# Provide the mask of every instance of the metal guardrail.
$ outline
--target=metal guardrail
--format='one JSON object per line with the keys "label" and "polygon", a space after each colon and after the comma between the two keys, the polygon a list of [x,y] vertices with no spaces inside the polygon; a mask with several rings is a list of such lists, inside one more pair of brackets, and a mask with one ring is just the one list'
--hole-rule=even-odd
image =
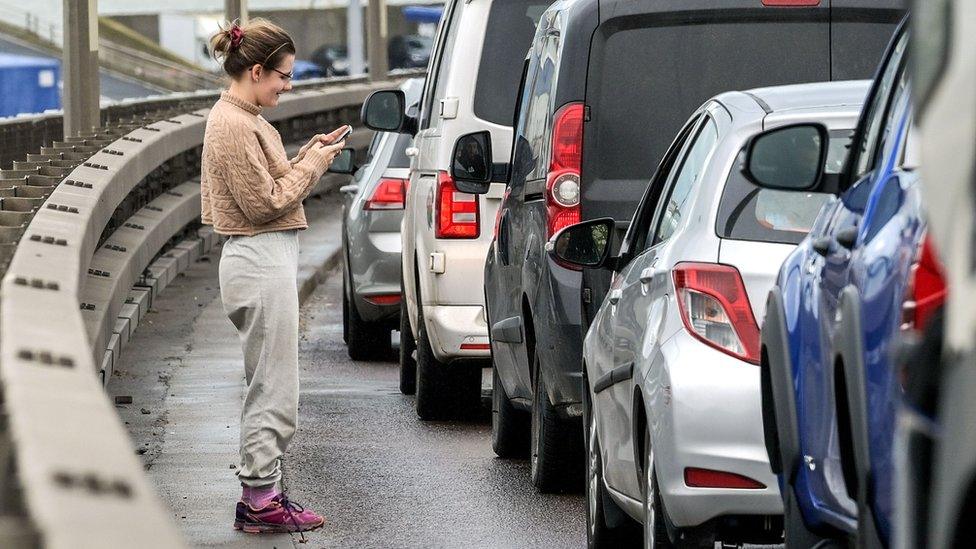
{"label": "metal guardrail", "polygon": [[[143,298],[131,293],[133,286],[144,285],[150,298],[159,278],[173,274],[167,264],[185,261],[205,247],[191,240],[150,264],[162,248],[192,228],[199,213],[199,164],[207,107],[175,115],[177,108],[215,99],[213,94],[192,94],[118,106],[120,120],[101,133],[52,145],[21,172],[0,171],[0,194],[6,177],[15,178],[9,196],[0,198],[0,226],[8,216],[11,237],[23,232],[19,245],[6,244],[14,253],[0,287],[0,383],[3,411],[0,427],[0,546],[93,547],[179,547],[182,543],[177,528],[147,480],[126,431],[103,390],[97,372],[105,378],[139,315],[131,310],[147,307]],[[285,141],[345,122],[358,121],[358,108],[370,91],[395,84],[351,79],[341,82],[315,82],[282,98],[279,106],[264,115],[277,126]]]}
{"label": "metal guardrail", "polygon": [[[43,147],[64,139],[63,130],[63,117],[60,111],[34,115],[24,115],[0,120],[0,169],[10,169],[14,161],[21,160],[29,153],[35,153]],[[108,104],[103,104],[101,111],[101,122],[103,126],[118,124],[134,117],[150,116],[161,109],[178,108],[183,112],[211,105],[219,95],[219,89],[206,89],[198,91],[167,94],[146,98],[124,100]],[[325,85],[337,85],[366,82],[366,77],[332,77],[305,80],[294,83],[294,89],[298,91],[309,88],[319,88]],[[391,77],[405,77],[422,75],[424,71],[408,70],[390,72]]]}

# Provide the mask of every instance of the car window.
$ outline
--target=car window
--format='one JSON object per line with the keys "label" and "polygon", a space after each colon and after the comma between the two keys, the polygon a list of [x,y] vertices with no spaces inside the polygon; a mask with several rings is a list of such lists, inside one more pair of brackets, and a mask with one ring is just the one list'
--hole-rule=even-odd
{"label": "car window", "polygon": [[483,120],[505,126],[511,125],[514,115],[514,109],[521,73],[518,68],[522,66],[527,51],[532,43],[538,22],[552,0],[493,0],[489,13],[475,91],[473,108],[475,116]]}
{"label": "car window", "polygon": [[701,117],[696,116],[687,122],[668,149],[650,182],[634,214],[630,224],[621,244],[620,254],[643,249],[656,210],[659,197],[670,178],[670,174],[675,163],[682,155],[692,133],[698,126]]}
{"label": "car window", "polygon": [[[716,234],[721,238],[750,241],[798,244],[810,230],[822,207],[832,195],[824,193],[803,193],[759,188],[747,180],[742,172],[745,155],[744,147],[732,167],[726,182],[720,202],[716,222]],[[830,132],[827,158],[825,164],[825,173],[836,175],[842,171],[852,136],[852,130],[837,130]]]}
{"label": "car window", "polygon": [[687,153],[681,162],[670,186],[670,190],[658,209],[658,219],[656,231],[653,239],[649,238],[646,241],[652,245],[665,241],[672,236],[682,219],[687,216],[693,192],[697,187],[717,139],[717,129],[713,121],[706,117]]}
{"label": "car window", "polygon": [[900,78],[902,63],[907,46],[908,34],[904,33],[899,39],[880,77],[876,90],[864,112],[861,133],[853,149],[853,172],[855,181],[874,168],[879,151],[883,149],[886,126],[885,121],[890,115],[891,107],[893,103],[893,88],[902,86],[903,82]]}
{"label": "car window", "polygon": [[384,134],[384,132],[375,132],[373,135],[369,146],[367,152],[365,163],[370,163],[375,155],[380,142],[381,142]]}
{"label": "car window", "polygon": [[410,159],[406,154],[406,149],[412,145],[413,139],[409,134],[398,134],[394,143],[391,158],[388,165],[389,168],[410,168]]}
{"label": "car window", "polygon": [[430,75],[425,84],[423,99],[423,105],[419,127],[424,130],[432,125],[432,120],[440,118],[432,113],[439,113],[439,100],[443,97],[444,87],[446,83],[446,74],[453,54],[454,46],[457,36],[457,28],[463,6],[460,1],[452,3],[450,14],[446,15],[442,20],[437,42],[437,54],[436,61],[431,68]]}
{"label": "car window", "polygon": [[532,150],[532,161],[534,166],[527,176],[530,181],[546,177],[548,170],[549,150],[551,133],[549,130],[551,126],[556,68],[556,56],[558,52],[558,36],[544,36],[538,44],[539,48],[538,67],[535,73],[535,78],[528,97],[528,104],[524,121],[524,136]]}

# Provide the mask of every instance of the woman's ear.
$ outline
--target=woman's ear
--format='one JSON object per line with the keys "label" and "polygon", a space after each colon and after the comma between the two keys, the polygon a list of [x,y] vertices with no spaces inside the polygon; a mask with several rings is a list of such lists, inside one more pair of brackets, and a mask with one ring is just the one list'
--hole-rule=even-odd
{"label": "woman's ear", "polygon": [[256,83],[260,80],[262,73],[263,68],[260,64],[256,64],[251,67],[250,72],[252,81]]}

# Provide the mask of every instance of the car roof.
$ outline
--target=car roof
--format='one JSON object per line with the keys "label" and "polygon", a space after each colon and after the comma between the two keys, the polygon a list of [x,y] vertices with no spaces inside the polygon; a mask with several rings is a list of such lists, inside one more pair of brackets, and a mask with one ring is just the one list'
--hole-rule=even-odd
{"label": "car roof", "polygon": [[757,88],[742,92],[752,98],[767,114],[777,113],[788,111],[821,109],[829,107],[860,106],[865,100],[871,84],[871,80],[858,80],[854,81],[824,82]]}

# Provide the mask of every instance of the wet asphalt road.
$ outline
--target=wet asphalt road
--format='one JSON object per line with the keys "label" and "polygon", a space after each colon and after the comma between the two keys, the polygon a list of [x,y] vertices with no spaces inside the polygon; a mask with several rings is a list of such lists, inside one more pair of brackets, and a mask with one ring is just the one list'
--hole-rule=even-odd
{"label": "wet asphalt road", "polygon": [[530,485],[528,461],[497,459],[490,447],[490,410],[487,406],[477,419],[453,422],[420,422],[413,409],[413,399],[398,393],[398,366],[391,355],[389,362],[352,362],[342,341],[341,306],[341,276],[336,270],[303,307],[300,358],[302,366],[299,427],[285,460],[285,484],[292,498],[326,514],[329,521],[324,529],[307,535],[310,547],[579,547],[585,545],[585,512],[582,494],[540,495]]}

